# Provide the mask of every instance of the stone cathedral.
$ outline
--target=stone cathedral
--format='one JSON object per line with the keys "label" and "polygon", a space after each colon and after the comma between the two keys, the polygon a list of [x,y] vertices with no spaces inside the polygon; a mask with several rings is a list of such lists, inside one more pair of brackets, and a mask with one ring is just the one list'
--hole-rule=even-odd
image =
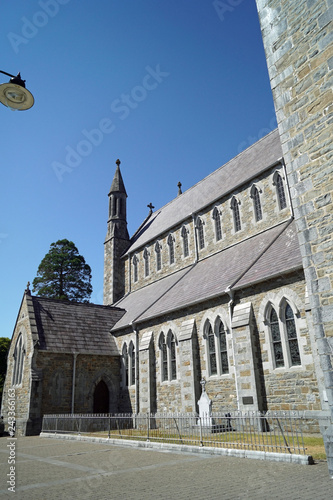
{"label": "stone cathedral", "polygon": [[107,231],[104,247],[104,305],[74,303],[33,296],[27,287],[19,311],[9,354],[2,412],[6,421],[7,396],[9,389],[15,389],[17,428],[21,434],[39,433],[43,414],[53,413],[196,412],[201,392],[200,381],[205,380],[213,411],[239,410],[303,410],[316,417],[327,409],[327,399],[313,334],[312,319],[279,135],[275,130],[183,193],[179,184],[178,195],[158,211],[150,203],[148,216],[130,238],[127,229],[127,194],[118,159],[108,198]]}

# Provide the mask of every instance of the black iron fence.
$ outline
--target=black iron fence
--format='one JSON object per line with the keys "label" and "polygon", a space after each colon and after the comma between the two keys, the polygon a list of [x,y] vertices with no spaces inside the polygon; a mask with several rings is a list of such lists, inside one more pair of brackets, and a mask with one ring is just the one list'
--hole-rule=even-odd
{"label": "black iron fence", "polygon": [[306,454],[303,437],[303,430],[305,426],[305,419],[296,412],[246,412],[235,411],[223,413],[216,413],[201,417],[195,414],[167,413],[141,414],[79,414],[45,415],[43,418],[42,433],[74,433],[82,435],[97,435],[101,437],[132,440],[141,440],[202,446],[251,450],[295,454]]}

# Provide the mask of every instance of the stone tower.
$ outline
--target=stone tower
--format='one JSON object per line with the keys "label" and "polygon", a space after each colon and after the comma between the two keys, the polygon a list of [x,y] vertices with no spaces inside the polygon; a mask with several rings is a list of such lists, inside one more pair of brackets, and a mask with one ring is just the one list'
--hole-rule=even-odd
{"label": "stone tower", "polygon": [[124,263],[121,259],[122,254],[125,252],[129,245],[129,237],[127,229],[126,204],[127,195],[120,170],[120,160],[116,161],[117,166],[111,187],[108,195],[109,199],[107,233],[104,245],[104,297],[103,301],[104,305],[110,305],[114,303],[124,295],[125,289],[125,272]]}
{"label": "stone tower", "polygon": [[331,416],[331,424],[322,427],[330,474],[333,479],[333,269],[332,264],[333,230],[332,218],[333,208],[333,168],[332,145],[333,126],[332,119],[332,105],[333,97],[332,88],[333,54],[332,34],[333,24],[333,8],[331,0],[256,0],[281,141],[287,171],[303,263],[314,323],[313,335],[320,357],[324,376],[325,390],[321,396],[323,405],[328,405]]}

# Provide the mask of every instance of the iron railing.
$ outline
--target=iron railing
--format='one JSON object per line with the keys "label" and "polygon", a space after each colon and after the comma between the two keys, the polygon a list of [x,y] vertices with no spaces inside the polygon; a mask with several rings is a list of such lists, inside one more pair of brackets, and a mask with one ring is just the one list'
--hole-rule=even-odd
{"label": "iron railing", "polygon": [[167,413],[141,414],[75,414],[43,415],[42,433],[74,433],[82,435],[97,435],[101,437],[131,440],[141,440],[203,446],[295,454],[306,454],[303,437],[304,418],[296,412],[246,412],[235,411],[223,413],[216,413],[202,417],[195,414]]}

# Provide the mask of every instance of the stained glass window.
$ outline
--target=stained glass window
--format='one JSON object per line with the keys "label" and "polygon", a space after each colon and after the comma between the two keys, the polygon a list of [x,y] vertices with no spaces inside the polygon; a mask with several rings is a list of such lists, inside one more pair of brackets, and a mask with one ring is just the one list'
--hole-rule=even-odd
{"label": "stained glass window", "polygon": [[301,361],[298,343],[297,336],[295,321],[293,311],[288,303],[285,310],[285,317],[287,336],[288,344],[290,355],[290,360],[291,366],[300,365]]}
{"label": "stained glass window", "polygon": [[208,326],[207,333],[208,345],[209,357],[209,361],[210,375],[216,375],[217,373],[217,363],[216,358],[215,341],[215,337],[214,333],[210,324]]}
{"label": "stained glass window", "polygon": [[276,312],[272,307],[270,315],[270,326],[272,341],[274,355],[275,363],[276,368],[284,366],[284,360],[282,346],[278,317]]}
{"label": "stained glass window", "polygon": [[170,264],[173,264],[175,259],[174,248],[174,240],[171,234],[170,234],[168,238],[169,254],[169,260]]}
{"label": "stained glass window", "polygon": [[219,333],[218,331],[219,339],[220,354],[221,364],[221,373],[224,374],[229,372],[228,360],[227,345],[226,334],[223,323],[221,322],[220,321],[219,328]]}
{"label": "stained glass window", "polygon": [[145,271],[145,275],[146,277],[149,276],[149,253],[147,249],[145,248],[143,253],[144,263]]}
{"label": "stained glass window", "polygon": [[176,367],[176,350],[175,339],[173,334],[171,334],[170,339],[170,355],[171,375],[171,380],[175,380],[177,378]]}

